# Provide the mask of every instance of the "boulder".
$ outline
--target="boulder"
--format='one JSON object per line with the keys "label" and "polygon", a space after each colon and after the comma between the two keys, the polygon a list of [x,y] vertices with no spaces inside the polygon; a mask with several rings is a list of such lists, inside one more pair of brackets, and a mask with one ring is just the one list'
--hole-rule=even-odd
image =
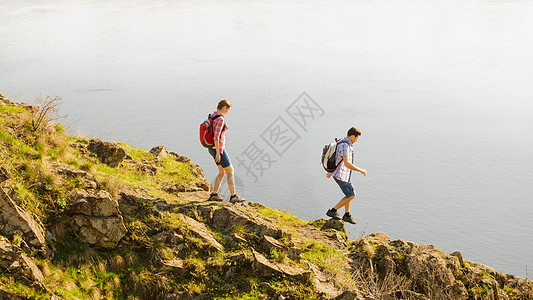
{"label": "boulder", "polygon": [[38,267],[34,264],[32,260],[28,258],[20,248],[14,245],[10,244],[8,240],[4,237],[0,235],[0,266],[4,273],[4,270],[18,278],[32,282],[44,282],[44,277],[42,273]]}
{"label": "boulder", "polygon": [[115,248],[127,232],[127,230],[124,225],[122,216],[99,217],[76,215],[70,219],[70,224],[75,235],[81,241],[95,247],[107,249]]}
{"label": "boulder", "polygon": [[[7,235],[11,235],[17,233],[21,234],[24,241],[30,246],[35,248],[42,249],[46,244],[43,230],[28,212],[20,208],[5,191],[4,188],[0,187],[0,233]],[[13,191],[15,196],[18,197],[15,191]]]}
{"label": "boulder", "polygon": [[311,278],[312,272],[308,270],[305,270],[295,266],[284,265],[271,262],[265,257],[259,253],[252,249],[252,252],[254,257],[254,261],[253,265],[260,275],[264,277],[286,276],[293,280],[296,280],[304,282]]}
{"label": "boulder", "polygon": [[67,207],[67,212],[72,215],[80,215],[104,217],[115,216],[121,216],[117,200],[112,199],[111,195],[106,191],[102,190],[98,191],[87,190],[81,190],[75,192],[70,198],[70,202]]}
{"label": "boulder", "polygon": [[223,252],[224,248],[214,237],[209,231],[205,224],[199,222],[183,214],[179,214],[178,217],[184,226],[186,230],[193,234],[195,236],[199,238],[208,245],[208,249],[218,252]]}
{"label": "boulder", "polygon": [[72,167],[65,165],[61,165],[57,164],[52,166],[53,171],[58,174],[63,175],[69,178],[83,177],[87,177],[87,172],[82,170],[76,169]]}
{"label": "boulder", "polygon": [[275,239],[269,236],[263,236],[262,241],[262,245],[265,250],[270,251],[274,250],[279,251],[283,251],[287,246]]}
{"label": "boulder", "polygon": [[380,244],[386,244],[390,242],[391,241],[390,237],[386,234],[381,232],[377,232],[370,234],[370,235],[363,238],[363,240],[365,240],[371,243]]}
{"label": "boulder", "polygon": [[88,150],[96,154],[100,161],[110,166],[115,168],[119,166],[121,162],[125,159],[126,155],[126,151],[122,145],[116,142],[109,142],[96,139],[90,139],[88,146]]}
{"label": "boulder", "polygon": [[165,146],[158,146],[153,148],[149,151],[149,152],[157,158],[165,158],[169,157],[169,154]]}
{"label": "boulder", "polygon": [[346,234],[346,230],[344,225],[344,221],[342,219],[330,218],[332,219],[328,219],[321,228],[321,230],[333,229],[337,231],[342,232],[345,236]]}
{"label": "boulder", "polygon": [[69,226],[75,235],[83,242],[96,247],[107,249],[116,247],[121,239],[124,237],[127,232],[123,220],[117,201],[110,196],[106,191],[99,191],[89,190],[87,191],[79,191],[73,194],[67,207],[67,212],[72,216],[69,220]]}

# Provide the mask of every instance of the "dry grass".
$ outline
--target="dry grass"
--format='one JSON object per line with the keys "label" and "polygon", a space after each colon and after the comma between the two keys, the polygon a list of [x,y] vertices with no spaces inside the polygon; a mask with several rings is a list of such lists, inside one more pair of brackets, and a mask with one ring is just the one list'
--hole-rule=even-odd
{"label": "dry grass", "polygon": [[306,244],[302,254],[303,257],[320,268],[326,274],[335,279],[335,282],[345,289],[350,289],[354,287],[355,283],[351,275],[348,271],[348,259],[345,251],[331,247],[331,246],[314,241],[311,241]]}
{"label": "dry grass", "polygon": [[31,125],[30,128],[32,132],[37,132],[48,126],[52,122],[64,117],[60,116],[58,107],[60,106],[61,97],[56,96],[54,97],[47,95],[45,96],[40,96],[35,99],[35,103],[39,106],[40,109],[34,112],[32,115]]}
{"label": "dry grass", "polygon": [[161,273],[154,273],[147,270],[143,268],[132,271],[128,277],[126,283],[128,288],[134,293],[143,296],[147,299],[153,299],[162,294],[169,291],[171,282],[170,279]]}
{"label": "dry grass", "polygon": [[404,290],[408,290],[411,285],[411,280],[405,276],[397,275],[392,272],[388,272],[382,276],[377,273],[371,260],[361,260],[352,275],[360,290],[367,295],[369,295],[377,299],[383,299],[384,296],[397,291]]}

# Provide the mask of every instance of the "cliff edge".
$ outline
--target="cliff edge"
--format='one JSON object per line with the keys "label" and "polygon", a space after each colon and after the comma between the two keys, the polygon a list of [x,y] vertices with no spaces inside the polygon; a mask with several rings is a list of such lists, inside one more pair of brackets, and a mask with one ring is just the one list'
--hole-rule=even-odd
{"label": "cliff edge", "polygon": [[504,274],[484,265],[464,260],[460,252],[447,254],[430,245],[421,245],[402,240],[391,240],[385,233],[374,233],[356,240],[348,240],[342,221],[329,220],[304,221],[287,212],[275,210],[254,202],[240,205],[207,201],[211,187],[202,170],[188,158],[159,146],[147,151],[119,143],[66,135],[63,125],[50,122],[53,118],[45,108],[10,101],[0,93],[0,299],[340,299],[533,299],[533,282],[513,275]]}

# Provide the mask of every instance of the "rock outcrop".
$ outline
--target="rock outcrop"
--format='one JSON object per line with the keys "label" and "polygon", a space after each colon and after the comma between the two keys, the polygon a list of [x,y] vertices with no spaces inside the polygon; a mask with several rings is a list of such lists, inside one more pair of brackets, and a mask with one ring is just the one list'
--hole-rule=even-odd
{"label": "rock outcrop", "polygon": [[44,282],[44,277],[42,273],[32,260],[28,258],[21,248],[11,244],[5,237],[0,236],[0,267],[2,271],[6,270],[8,272],[23,280],[30,282]]}
{"label": "rock outcrop", "polygon": [[223,252],[224,248],[214,237],[209,231],[204,223],[199,222],[185,215],[180,214],[178,217],[182,223],[183,228],[182,230],[188,231],[198,238],[202,240],[206,245],[206,247],[215,252]]}
{"label": "rock outcrop", "polygon": [[71,203],[67,206],[67,211],[70,216],[69,223],[75,236],[81,241],[99,248],[111,248],[116,247],[127,231],[124,224],[122,216],[120,212],[117,200],[112,199],[110,194],[105,191],[79,191],[71,197]]}
{"label": "rock outcrop", "polygon": [[111,142],[94,139],[90,139],[87,149],[95,154],[99,158],[101,162],[115,168],[119,166],[126,156],[126,152],[124,148],[121,144],[115,142]]}
{"label": "rock outcrop", "polygon": [[252,251],[254,258],[254,262],[253,267],[258,271],[261,276],[268,278],[278,276],[286,276],[293,279],[301,281],[305,281],[311,279],[312,271],[302,269],[298,267],[275,263],[270,261],[265,257],[261,254],[256,251]]}
{"label": "rock outcrop", "polygon": [[[377,300],[416,299],[502,300],[533,299],[533,284],[531,280],[500,273],[491,268],[465,260],[459,252],[447,254],[430,245],[421,245],[401,240],[391,240],[385,233],[375,233],[354,241],[348,239],[343,222],[338,220],[303,221],[286,212],[277,211],[258,203],[234,205],[225,202],[207,201],[211,187],[199,166],[186,157],[159,146],[148,151],[138,150],[129,155],[121,144],[81,138],[65,138],[60,126],[47,125],[51,129],[35,133],[26,125],[40,108],[11,102],[0,94],[0,131],[0,156],[3,160],[0,169],[0,299],[55,298],[54,292],[66,299],[84,298],[97,299],[209,299],[220,298]],[[11,172],[16,175],[14,189],[5,184]],[[118,169],[111,172],[96,160]],[[116,199],[102,188],[120,196]]]}
{"label": "rock outcrop", "polygon": [[392,241],[385,233],[374,233],[357,241],[350,249],[350,255],[353,260],[351,265],[355,269],[368,269],[373,270],[383,278],[394,278],[405,281],[406,290],[401,290],[385,295],[384,299],[395,299],[399,298],[421,299],[510,299],[505,290],[512,290],[512,294],[519,295],[516,299],[530,299],[533,295],[533,282],[497,272],[493,269],[476,263],[462,262],[460,253],[448,254],[441,251],[430,245],[421,245],[399,239]]}
{"label": "rock outcrop", "polygon": [[169,154],[167,150],[166,147],[162,146],[159,146],[152,148],[149,152],[157,158],[166,158],[170,155]]}
{"label": "rock outcrop", "polygon": [[43,229],[39,225],[28,212],[22,209],[14,202],[9,194],[0,186],[0,234],[7,235],[20,234],[25,242],[31,247],[41,250],[45,245],[45,241]]}

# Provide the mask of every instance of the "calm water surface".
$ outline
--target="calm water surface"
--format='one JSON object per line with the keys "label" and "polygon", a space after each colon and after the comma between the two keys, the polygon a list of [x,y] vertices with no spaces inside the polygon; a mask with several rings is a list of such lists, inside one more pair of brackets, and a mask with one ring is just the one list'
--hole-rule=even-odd
{"label": "calm water surface", "polygon": [[[192,158],[214,179],[216,169],[210,157],[197,141],[197,127],[221,98],[228,98],[234,105],[229,115],[228,151],[235,166],[242,195],[248,199],[291,212],[306,220],[318,219],[343,196],[334,182],[327,179],[317,160],[324,144],[344,135],[349,126],[358,126],[364,133],[355,146],[357,165],[368,170],[368,177],[354,173],[352,179],[358,195],[351,210],[359,225],[347,227],[352,236],[379,231],[418,243],[430,243],[449,253],[459,249],[466,259],[481,262],[503,272],[526,276],[526,266],[533,270],[533,203],[532,199],[533,133],[533,5],[531,1],[390,1],[189,1],[177,0],[45,1],[0,1],[0,91],[13,100],[29,102],[39,94],[63,96],[63,107],[71,132],[104,139],[122,141],[147,150],[158,144]],[[279,116],[300,136],[280,157],[260,137]],[[286,114],[286,109],[305,91],[324,111],[301,128]],[[272,162],[257,181],[238,162],[252,146],[270,155]]]}

